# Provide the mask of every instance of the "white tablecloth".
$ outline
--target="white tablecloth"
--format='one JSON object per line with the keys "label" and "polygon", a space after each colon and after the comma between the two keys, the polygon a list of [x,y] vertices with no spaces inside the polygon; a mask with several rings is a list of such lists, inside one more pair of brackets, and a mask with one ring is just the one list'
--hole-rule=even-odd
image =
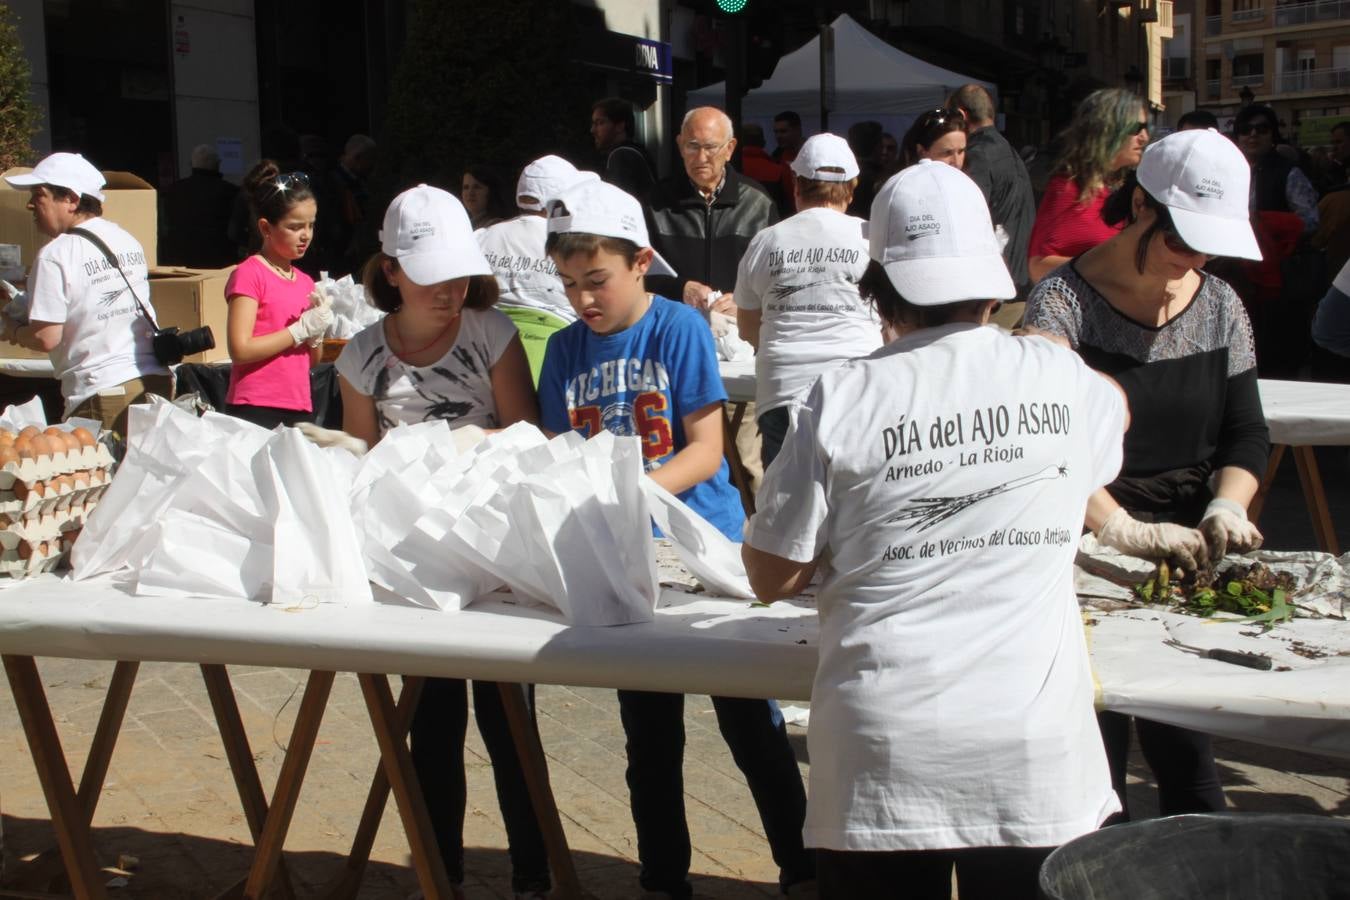
{"label": "white tablecloth", "polygon": [[[1350,445],[1350,385],[1292,381],[1260,380],[1259,389],[1272,443],[1292,445]],[[756,382],[754,364],[752,360],[718,363],[724,386],[732,402],[754,401]]]}
{"label": "white tablecloth", "polygon": [[55,374],[54,367],[49,358],[34,359],[0,358],[0,374],[22,377],[47,378],[53,378]]}
{"label": "white tablecloth", "polygon": [[[744,601],[665,590],[653,623],[610,628],[570,628],[553,613],[513,604],[509,595],[494,595],[455,615],[385,603],[285,609],[241,601],[137,597],[106,580],[78,583],[46,576],[0,591],[0,653],[77,658],[159,660],[446,676],[802,700],[809,697],[817,655],[818,621],[807,599],[763,608]],[[1267,636],[1251,637],[1252,625],[1216,625],[1150,610],[1087,613],[1089,642],[1102,706],[1222,735],[1350,758],[1350,625],[1343,621],[1307,620],[1280,626]],[[1206,659],[1165,645],[1170,629],[1189,643],[1266,652],[1291,671],[1260,672]],[[1315,660],[1300,654],[1300,648],[1328,654]]]}

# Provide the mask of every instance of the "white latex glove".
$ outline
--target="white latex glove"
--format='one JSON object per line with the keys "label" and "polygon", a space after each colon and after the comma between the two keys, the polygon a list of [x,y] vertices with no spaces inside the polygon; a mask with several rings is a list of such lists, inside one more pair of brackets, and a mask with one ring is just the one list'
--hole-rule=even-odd
{"label": "white latex glove", "polygon": [[1130,556],[1153,560],[1159,559],[1176,562],[1186,572],[1195,572],[1209,560],[1208,547],[1204,535],[1198,530],[1171,523],[1146,523],[1136,520],[1124,508],[1117,508],[1098,529],[1097,536],[1100,542]]}
{"label": "white latex glove", "polygon": [[1210,557],[1217,561],[1229,552],[1242,553],[1261,547],[1264,538],[1254,524],[1248,521],[1246,509],[1235,501],[1216,497],[1208,504],[1198,528],[1207,541]]}
{"label": "white latex glove", "polygon": [[313,345],[322,340],[325,333],[333,318],[332,310],[327,306],[314,306],[302,313],[297,321],[286,326],[296,344],[308,341]]}
{"label": "white latex glove", "polygon": [[343,431],[323,428],[312,423],[302,422],[296,426],[307,439],[321,447],[339,447],[347,450],[357,457],[364,456],[368,450],[366,442]]}
{"label": "white latex glove", "polygon": [[319,308],[317,307],[331,308],[333,301],[331,294],[324,287],[316,286],[309,296],[309,300],[311,308]]}
{"label": "white latex glove", "polygon": [[452,437],[457,453],[462,455],[469,452],[487,437],[487,432],[479,426],[468,424],[452,429]]}

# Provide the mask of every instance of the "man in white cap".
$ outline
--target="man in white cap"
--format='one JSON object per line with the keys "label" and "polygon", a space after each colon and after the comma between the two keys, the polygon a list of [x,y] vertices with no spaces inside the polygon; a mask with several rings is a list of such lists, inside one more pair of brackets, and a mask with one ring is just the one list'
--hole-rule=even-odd
{"label": "man in white cap", "polygon": [[498,282],[499,300],[497,305],[518,327],[529,361],[536,382],[548,337],[577,318],[568,301],[556,266],[544,251],[546,236],[545,203],[583,176],[571,163],[557,156],[547,154],[525,166],[517,183],[516,200],[520,215],[475,231],[475,237]]}
{"label": "man in white cap", "polygon": [[756,235],[740,262],[734,294],[741,337],[756,347],[756,408],[762,443],[762,462],[767,467],[776,455],[789,426],[789,406],[801,398],[822,372],[849,359],[865,356],[881,346],[880,322],[859,294],[858,283],[869,262],[863,220],[847,215],[860,168],[845,138],[826,133],[808,138],[791,164],[798,213]]}
{"label": "man in white cap", "polygon": [[954,865],[962,900],[1035,900],[1039,865],[1052,847],[1095,829],[1117,807],[1093,713],[1092,682],[1073,584],[1073,561],[1089,495],[1117,474],[1127,413],[1120,390],[1061,346],[1041,337],[1017,338],[983,325],[996,301],[1016,295],[982,193],[966,174],[926,159],[889,180],[871,206],[870,262],[860,287],[898,338],[876,353],[825,372],[797,408],[780,455],[768,470],[742,551],[753,588],[767,602],[805,589],[819,562],[823,577],[817,596],[822,630],[808,738],[811,765],[805,840],[818,851],[819,897],[949,898]]}
{"label": "man in white cap", "polygon": [[60,152],[44,158],[30,173],[5,177],[11,186],[31,191],[29,204],[37,229],[52,240],[39,250],[27,282],[31,303],[26,323],[4,317],[4,339],[29,349],[49,353],[62,387],[66,415],[95,419],[122,435],[126,433],[127,408],[152,393],[167,397],[172,393],[168,370],[156,358],[152,346],[153,327],[147,264],[142,247],[127,231],[102,217],[103,175],[79,154]]}

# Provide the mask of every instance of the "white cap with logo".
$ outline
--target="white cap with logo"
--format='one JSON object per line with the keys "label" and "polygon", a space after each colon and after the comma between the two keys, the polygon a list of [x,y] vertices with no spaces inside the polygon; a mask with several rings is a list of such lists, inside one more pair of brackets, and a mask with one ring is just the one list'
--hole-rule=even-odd
{"label": "white cap with logo", "polygon": [[101,191],[106,182],[101,172],[78,153],[58,152],[50,155],[39,162],[30,173],[4,177],[8,183],[17,188],[25,188],[46,184],[61,187],[82,195],[88,195],[101,201],[105,199]]}
{"label": "white cap with logo", "polygon": [[398,195],[387,209],[380,234],[383,253],[397,259],[400,267],[415,284],[429,285],[472,275],[492,275],[492,270],[481,252],[467,214],[459,200],[445,190],[421,184]]}
{"label": "white cap with logo", "polygon": [[[551,233],[586,233],[631,241],[640,248],[651,247],[642,209],[637,199],[615,186],[604,182],[593,176],[575,183],[549,202],[548,208],[547,231]],[[676,276],[675,270],[653,249],[653,259],[648,274],[662,276]]]}
{"label": "white cap with logo", "polygon": [[920,306],[934,306],[969,300],[1008,300],[1017,294],[997,240],[986,201],[978,186],[960,170],[935,160],[921,160],[890,178],[874,198],[868,230],[871,258],[882,265],[894,287],[907,302]]}
{"label": "white cap with logo", "polygon": [[556,196],[576,179],[580,173],[570,162],[555,155],[546,155],[528,164],[522,172],[517,184],[516,201],[519,208],[536,211],[543,211],[548,200]]}
{"label": "white cap with logo", "polygon": [[1248,208],[1251,171],[1245,156],[1232,141],[1212,129],[1180,131],[1169,135],[1145,148],[1136,175],[1139,184],[1148,194],[1168,208],[1177,233],[1190,248],[1205,254],[1260,260],[1262,255],[1251,227]]}
{"label": "white cap with logo", "polygon": [[832,133],[821,133],[808,138],[791,164],[792,171],[798,176],[811,180],[833,182],[846,182],[859,175],[860,169],[855,156],[845,139]]}

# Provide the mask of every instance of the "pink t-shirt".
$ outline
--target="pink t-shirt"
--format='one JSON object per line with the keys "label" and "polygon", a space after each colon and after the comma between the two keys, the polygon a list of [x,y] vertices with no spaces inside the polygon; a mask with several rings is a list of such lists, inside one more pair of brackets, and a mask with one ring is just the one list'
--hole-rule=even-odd
{"label": "pink t-shirt", "polygon": [[[254,363],[237,363],[232,366],[226,401],[231,404],[260,406],[312,412],[310,385],[310,353],[307,344],[300,343],[269,359]],[[259,303],[252,336],[273,333],[296,321],[309,306],[309,296],[315,287],[312,278],[296,268],[294,281],[283,278],[255,255],[241,262],[227,280],[225,291],[228,302],[238,295],[253,297]]]}
{"label": "pink t-shirt", "polygon": [[1107,225],[1101,218],[1102,208],[1111,191],[1103,187],[1083,205],[1078,202],[1079,188],[1075,181],[1061,174],[1055,174],[1048,182],[1038,210],[1028,246],[1028,257],[1059,256],[1074,257],[1111,238],[1123,228],[1123,223],[1118,226]]}

